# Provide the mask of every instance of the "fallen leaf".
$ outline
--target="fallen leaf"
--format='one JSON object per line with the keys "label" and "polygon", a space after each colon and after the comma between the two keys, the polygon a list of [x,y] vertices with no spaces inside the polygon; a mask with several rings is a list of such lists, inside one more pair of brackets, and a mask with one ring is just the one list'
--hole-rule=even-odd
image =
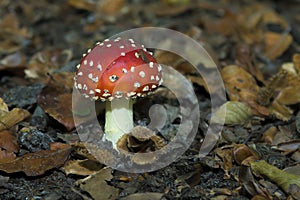
{"label": "fallen leaf", "polygon": [[125,197],[121,198],[121,200],[161,200],[164,194],[164,193],[147,192],[143,193],[138,193],[129,195]]}
{"label": "fallen leaf", "polygon": [[15,14],[12,13],[14,12],[10,12],[10,13],[4,16],[0,22],[0,53],[11,53],[15,52],[25,46],[26,42],[31,36],[30,32],[25,28],[21,28],[20,25],[19,21]]}
{"label": "fallen leaf", "polygon": [[272,147],[275,149],[280,150],[278,151],[282,151],[286,154],[290,154],[289,153],[299,150],[297,149],[300,149],[300,140],[298,139],[299,140],[294,140],[286,142],[279,143],[276,147]]}
{"label": "fallen leaf", "polygon": [[235,101],[231,101],[224,103],[213,115],[211,121],[213,123],[222,123],[224,118],[224,123],[227,124],[231,125],[234,124],[242,124],[249,120],[252,115],[251,109],[247,104],[240,102]]}
{"label": "fallen leaf", "polygon": [[74,7],[78,9],[81,9],[91,11],[95,11],[96,3],[95,1],[83,0],[69,0],[67,1],[69,5]]}
{"label": "fallen leaf", "polygon": [[274,101],[268,108],[271,114],[275,115],[276,117],[277,118],[284,121],[288,121],[291,117],[293,112],[290,108],[276,101]]}
{"label": "fallen leaf", "polygon": [[265,44],[265,50],[264,48],[265,54],[269,59],[273,60],[280,56],[288,49],[291,44],[293,40],[291,35],[287,33],[282,34],[273,32],[267,32],[264,34],[265,40],[264,38]]}
{"label": "fallen leaf", "polygon": [[267,143],[270,144],[272,144],[274,140],[275,135],[276,135],[278,130],[277,129],[275,126],[273,126],[271,127],[264,132],[263,135],[262,140]]}
{"label": "fallen leaf", "polygon": [[14,109],[10,111],[6,114],[1,117],[0,118],[0,131],[7,129],[8,129],[13,126],[27,118],[31,115],[27,110],[22,109],[18,108],[14,108]]}
{"label": "fallen leaf", "polygon": [[125,6],[126,0],[113,0],[115,1],[107,0],[97,1],[97,11],[101,13],[106,16],[112,16],[116,15],[121,12],[121,9]]}
{"label": "fallen leaf", "polygon": [[297,53],[293,55],[293,63],[295,67],[297,74],[300,74],[300,54],[298,53]]}
{"label": "fallen leaf", "polygon": [[0,148],[3,149],[7,150],[9,152],[17,153],[19,151],[19,147],[17,143],[17,138],[11,134],[8,130],[3,130],[5,131],[0,131]]}
{"label": "fallen leaf", "polygon": [[261,175],[266,176],[271,180],[278,184],[286,193],[289,193],[289,189],[292,184],[294,184],[300,187],[300,175],[291,174],[283,171],[267,163],[266,161],[262,160],[257,162],[253,162],[249,165],[251,165],[251,169],[257,174]]}
{"label": "fallen leaf", "polygon": [[225,87],[231,101],[239,101],[248,103],[249,102],[255,102],[257,92],[259,91],[259,87],[257,85],[255,80],[250,74],[240,67],[236,65],[231,65],[224,67],[221,71],[221,75],[223,79]]}
{"label": "fallen leaf", "polygon": [[215,20],[215,19],[208,18],[203,20],[204,22],[204,26],[205,30],[209,33],[219,33],[225,36],[227,36],[232,35],[235,31],[237,24],[237,20],[236,22],[237,17],[236,13],[232,12],[228,9],[224,8],[226,9],[223,9],[224,14],[223,15],[220,19]]}
{"label": "fallen leaf", "polygon": [[8,150],[4,150],[0,149],[0,163],[4,163],[9,162],[15,159],[16,156],[15,153],[7,151]]}
{"label": "fallen leaf", "polygon": [[81,189],[87,192],[95,199],[100,199],[98,200],[105,199],[116,199],[118,195],[119,191],[118,189],[114,187],[109,185],[107,182],[108,182],[113,178],[112,174],[112,170],[110,168],[106,167],[106,168],[101,169],[97,174],[89,176],[89,177],[78,181]]}
{"label": "fallen leaf", "polygon": [[238,176],[239,180],[245,189],[249,194],[253,196],[257,195],[261,195],[266,198],[268,199],[271,199],[266,197],[268,197],[272,196],[266,192],[262,187],[254,178],[252,173],[251,172],[250,167],[241,166],[239,170],[239,174]]}
{"label": "fallen leaf", "polygon": [[213,151],[219,156],[217,157],[220,157],[221,158],[223,162],[222,167],[226,174],[227,174],[230,169],[232,168],[233,164],[233,160],[232,158],[233,152],[232,148],[218,148]]}
{"label": "fallen leaf", "polygon": [[83,176],[87,175],[91,175],[95,174],[104,167],[103,166],[103,165],[98,162],[91,160],[86,159],[84,160],[72,160],[67,162],[65,166],[65,172],[67,175],[70,174],[83,175]]}
{"label": "fallen leaf", "polygon": [[236,162],[239,164],[247,165],[248,167],[248,161],[251,160],[251,161],[258,160],[258,155],[250,148],[247,145],[243,144],[237,144],[235,145],[234,146],[233,155]]}
{"label": "fallen leaf", "polygon": [[40,51],[35,54],[31,57],[27,67],[24,72],[25,72],[26,77],[36,79],[42,82],[46,82],[48,80],[49,74],[50,74],[54,73],[56,69],[57,70],[66,65],[71,59],[73,55],[72,51],[68,49],[63,50],[53,49],[48,48],[42,51]]}
{"label": "fallen leaf", "polygon": [[71,152],[71,146],[66,144],[61,146],[62,147],[61,149],[53,150],[44,150],[33,153],[29,153],[15,159],[9,162],[5,163],[0,163],[0,169],[1,171],[5,171],[7,173],[24,172],[27,176],[36,176],[44,174],[46,171],[63,165],[68,157],[70,152]]}
{"label": "fallen leaf", "polygon": [[65,126],[67,130],[72,130],[75,126],[73,118],[72,109],[72,97],[73,81],[74,73],[68,72],[61,72],[53,75],[45,87],[40,94],[38,98],[38,103],[44,111],[59,122]]}
{"label": "fallen leaf", "polygon": [[250,45],[243,43],[239,43],[241,44],[237,44],[235,54],[235,59],[238,66],[240,66],[248,72],[258,80],[262,82],[264,82],[264,78],[262,73],[255,61],[254,49]]}
{"label": "fallen leaf", "polygon": [[7,104],[5,103],[1,97],[0,98],[0,118],[8,113],[9,111]]}
{"label": "fallen leaf", "polygon": [[287,71],[283,70],[274,75],[266,81],[265,86],[265,87],[260,88],[259,92],[258,92],[256,100],[260,105],[267,106],[271,104],[274,99],[274,97],[273,99],[276,90],[278,90],[278,88],[281,88],[285,86],[286,85],[286,81]]}

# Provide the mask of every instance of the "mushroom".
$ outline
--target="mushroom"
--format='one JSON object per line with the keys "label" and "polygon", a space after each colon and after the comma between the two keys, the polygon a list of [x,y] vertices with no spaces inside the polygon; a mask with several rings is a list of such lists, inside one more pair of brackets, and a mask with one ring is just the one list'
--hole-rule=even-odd
{"label": "mushroom", "polygon": [[105,125],[104,130],[106,139],[112,142],[113,146],[116,147],[118,141],[124,134],[129,133],[134,126],[133,119],[133,99],[137,97],[144,97],[162,84],[162,68],[151,54],[144,46],[137,43],[132,39],[122,39],[119,37],[113,40],[107,39],[98,43],[84,55],[77,67],[77,71],[75,77],[75,86],[84,97],[97,101],[106,101]]}

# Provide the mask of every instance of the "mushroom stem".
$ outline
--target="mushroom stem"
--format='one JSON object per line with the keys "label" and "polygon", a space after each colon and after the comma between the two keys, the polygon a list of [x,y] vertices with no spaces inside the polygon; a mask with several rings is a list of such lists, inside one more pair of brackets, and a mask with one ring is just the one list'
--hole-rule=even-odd
{"label": "mushroom stem", "polygon": [[121,98],[119,99],[115,99],[111,101],[106,101],[106,105],[105,126],[105,131],[106,139],[112,142],[113,146],[116,147],[117,142],[125,133],[129,133],[132,130],[133,126],[133,113],[132,109],[133,105],[133,101],[131,99]]}

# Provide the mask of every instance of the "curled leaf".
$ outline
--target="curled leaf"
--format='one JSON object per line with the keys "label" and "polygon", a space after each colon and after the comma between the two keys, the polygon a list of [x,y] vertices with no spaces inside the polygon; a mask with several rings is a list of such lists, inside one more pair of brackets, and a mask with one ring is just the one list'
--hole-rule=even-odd
{"label": "curled leaf", "polygon": [[251,169],[256,173],[260,175],[266,176],[277,184],[287,193],[289,193],[290,187],[294,184],[300,187],[300,176],[298,175],[288,173],[281,170],[267,163],[266,161],[262,160],[258,162],[252,162],[251,165]]}

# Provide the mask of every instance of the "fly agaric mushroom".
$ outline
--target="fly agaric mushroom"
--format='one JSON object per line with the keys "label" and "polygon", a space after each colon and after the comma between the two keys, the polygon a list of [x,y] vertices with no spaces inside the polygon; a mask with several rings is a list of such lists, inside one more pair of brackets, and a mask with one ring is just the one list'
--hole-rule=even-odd
{"label": "fly agaric mushroom", "polygon": [[113,146],[116,147],[118,140],[125,134],[130,132],[133,127],[133,99],[137,97],[142,97],[154,90],[162,83],[162,67],[156,61],[151,52],[148,52],[144,46],[136,43],[133,39],[121,39],[120,37],[113,40],[107,39],[102,42],[96,43],[96,46],[88,50],[81,60],[77,68],[75,79],[75,86],[84,97],[94,100],[99,100],[106,101],[105,128],[105,138],[112,142]]}

